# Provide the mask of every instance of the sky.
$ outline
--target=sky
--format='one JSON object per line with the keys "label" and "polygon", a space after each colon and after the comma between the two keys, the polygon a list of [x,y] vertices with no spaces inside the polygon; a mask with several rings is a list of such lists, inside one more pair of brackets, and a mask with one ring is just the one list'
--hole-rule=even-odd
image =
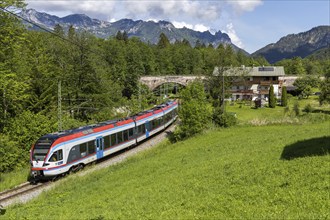
{"label": "sky", "polygon": [[234,44],[250,53],[252,53],[271,43],[277,42],[280,38],[290,34],[295,34],[307,31],[314,27],[321,25],[330,25],[330,0],[214,0],[210,1],[206,0],[99,0],[26,0],[27,8],[32,8],[38,11],[47,13],[61,17],[71,14],[85,14],[89,17],[112,22],[125,18],[136,20],[151,20],[155,21],[164,20],[171,22],[178,28],[185,27],[199,31],[209,31],[213,33],[220,31],[228,34]]}

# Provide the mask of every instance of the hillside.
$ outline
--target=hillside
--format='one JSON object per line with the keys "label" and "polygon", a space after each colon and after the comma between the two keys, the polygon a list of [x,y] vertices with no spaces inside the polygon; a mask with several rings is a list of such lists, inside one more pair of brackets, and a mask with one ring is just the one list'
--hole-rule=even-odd
{"label": "hillside", "polygon": [[268,62],[274,63],[283,59],[289,59],[296,56],[303,58],[323,48],[329,48],[330,36],[330,26],[320,26],[312,29],[308,31],[296,34],[291,34],[281,38],[278,42],[270,44],[253,53],[252,56],[261,56],[265,57]]}
{"label": "hillside", "polygon": [[6,218],[13,219],[48,219],[56,216],[56,219],[90,219],[224,219],[232,218],[255,219],[327,219],[329,207],[328,197],[329,183],[328,165],[330,161],[330,155],[326,154],[329,140],[328,123],[314,124],[271,126],[247,127],[240,127],[211,131],[186,141],[173,144],[166,142],[154,149],[143,153],[120,164],[82,177],[75,175],[63,180],[61,186],[44,194],[25,205],[17,205],[7,209]]}
{"label": "hillside", "polygon": [[[164,33],[172,43],[186,39],[187,39],[193,47],[197,40],[206,45],[213,44],[211,45],[217,46],[220,44],[227,44],[232,45],[235,50],[241,50],[232,43],[230,37],[225,33],[219,31],[212,35],[209,31],[201,32],[192,30],[185,27],[183,28],[176,28],[172,23],[165,21],[153,22],[155,21],[145,21],[139,20],[135,21],[130,19],[122,19],[115,22],[109,22],[91,18],[83,14],[72,14],[62,18],[37,11],[33,9],[28,9],[21,12],[20,16],[29,21],[49,29],[53,29],[56,24],[59,24],[67,29],[71,25],[80,31],[84,30],[90,32],[95,35],[102,38],[107,38],[110,36],[115,36],[118,31],[125,31],[128,35],[128,37],[139,37],[143,42],[155,44],[158,42],[160,34]],[[31,29],[37,29],[36,27],[25,22],[26,25]]]}

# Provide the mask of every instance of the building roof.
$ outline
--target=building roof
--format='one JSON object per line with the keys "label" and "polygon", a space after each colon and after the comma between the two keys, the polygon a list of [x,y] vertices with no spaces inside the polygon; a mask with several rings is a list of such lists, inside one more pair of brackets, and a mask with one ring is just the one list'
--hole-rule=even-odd
{"label": "building roof", "polygon": [[[225,68],[224,73],[225,75],[230,76],[239,76],[243,75],[250,76],[285,76],[284,67],[282,66],[272,66],[252,67],[247,67],[243,66],[241,67]],[[213,70],[213,75],[215,75],[219,74],[219,67],[215,67],[214,72]]]}

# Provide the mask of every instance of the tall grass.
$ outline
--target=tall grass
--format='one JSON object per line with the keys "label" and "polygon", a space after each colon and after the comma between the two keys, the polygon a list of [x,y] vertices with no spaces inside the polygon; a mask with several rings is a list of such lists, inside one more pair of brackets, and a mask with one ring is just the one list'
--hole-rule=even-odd
{"label": "tall grass", "polygon": [[28,179],[30,169],[29,165],[26,165],[26,166],[20,169],[17,169],[11,172],[7,173],[0,173],[0,192],[14,187],[18,185],[27,181]]}
{"label": "tall grass", "polygon": [[9,219],[229,219],[329,219],[330,205],[329,201],[330,177],[329,169],[330,159],[330,145],[329,122],[323,123],[295,125],[276,125],[260,127],[238,127],[209,131],[204,134],[188,140],[174,144],[165,142],[156,148],[140,154],[122,163],[91,174],[83,177],[73,176],[63,180],[61,185],[52,191],[47,192],[25,205],[16,205],[8,209],[4,218]]}

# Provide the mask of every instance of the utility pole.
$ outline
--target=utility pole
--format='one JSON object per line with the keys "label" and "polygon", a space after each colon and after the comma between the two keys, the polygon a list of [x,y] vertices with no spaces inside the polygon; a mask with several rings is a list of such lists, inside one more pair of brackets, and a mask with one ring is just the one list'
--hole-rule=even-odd
{"label": "utility pole", "polygon": [[62,105],[61,100],[62,102],[61,93],[61,80],[58,80],[58,131],[62,131],[62,113],[61,108],[62,110]]}
{"label": "utility pole", "polygon": [[222,112],[224,115],[225,111],[225,94],[224,79],[224,71],[222,71]]}

